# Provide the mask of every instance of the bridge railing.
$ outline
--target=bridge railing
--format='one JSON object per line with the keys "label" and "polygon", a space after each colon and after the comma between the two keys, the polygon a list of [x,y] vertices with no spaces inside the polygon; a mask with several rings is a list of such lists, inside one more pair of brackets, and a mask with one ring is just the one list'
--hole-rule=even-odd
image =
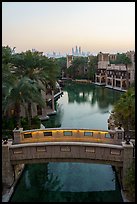
{"label": "bridge railing", "polygon": [[23,131],[23,129],[16,130],[12,131],[14,132],[14,140],[13,144],[25,143],[42,142],[60,141],[85,142],[93,142],[102,143],[119,144],[123,141],[124,137],[124,131],[123,129],[107,130],[87,129],[71,129],[51,128],[47,128],[45,129],[41,129],[27,130]]}

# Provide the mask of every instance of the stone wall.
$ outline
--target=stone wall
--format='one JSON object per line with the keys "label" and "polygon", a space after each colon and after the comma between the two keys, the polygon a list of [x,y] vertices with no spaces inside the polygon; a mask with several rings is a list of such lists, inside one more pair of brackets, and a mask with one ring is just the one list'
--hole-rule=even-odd
{"label": "stone wall", "polygon": [[7,185],[5,186],[9,187],[13,184],[14,180],[14,173],[13,166],[11,164],[10,159],[10,155],[9,148],[11,145],[11,144],[9,141],[7,144],[3,144],[2,147],[2,181],[3,185]]}

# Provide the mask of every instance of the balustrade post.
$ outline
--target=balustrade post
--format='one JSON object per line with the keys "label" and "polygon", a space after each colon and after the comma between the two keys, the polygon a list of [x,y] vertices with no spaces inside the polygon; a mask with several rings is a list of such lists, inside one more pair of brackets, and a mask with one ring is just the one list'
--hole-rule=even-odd
{"label": "balustrade post", "polygon": [[21,137],[21,133],[23,130],[23,128],[16,129],[16,127],[13,131],[14,136],[12,137],[14,138],[13,141],[14,144],[19,144],[20,142]]}
{"label": "balustrade post", "polygon": [[121,126],[121,124],[119,127],[115,127],[116,135],[115,134],[115,139],[121,141],[121,142],[124,141],[124,130]]}

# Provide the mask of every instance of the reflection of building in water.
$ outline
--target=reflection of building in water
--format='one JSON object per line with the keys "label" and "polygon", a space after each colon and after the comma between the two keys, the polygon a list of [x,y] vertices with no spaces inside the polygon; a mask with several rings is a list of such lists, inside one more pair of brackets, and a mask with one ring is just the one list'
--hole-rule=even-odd
{"label": "reflection of building in water", "polygon": [[96,84],[100,85],[104,85],[109,88],[112,88],[120,90],[126,90],[130,84],[134,81],[135,77],[135,53],[134,51],[130,51],[125,54],[127,55],[130,59],[132,63],[127,65],[127,69],[125,64],[112,64],[109,62],[116,60],[116,54],[102,53],[101,51],[98,55],[98,67],[95,79]]}

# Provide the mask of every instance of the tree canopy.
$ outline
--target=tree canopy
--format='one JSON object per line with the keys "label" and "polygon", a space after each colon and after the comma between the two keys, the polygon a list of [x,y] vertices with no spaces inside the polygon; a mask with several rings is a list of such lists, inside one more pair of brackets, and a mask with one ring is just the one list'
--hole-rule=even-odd
{"label": "tree canopy", "polygon": [[8,46],[3,46],[2,49],[2,103],[3,117],[5,114],[10,116],[12,110],[12,113],[19,122],[20,116],[20,107],[21,105],[25,107],[28,103],[28,110],[26,109],[26,111],[29,118],[31,117],[30,104],[37,103],[41,107],[45,107],[45,103],[41,91],[46,91],[47,85],[52,89],[56,88],[55,87],[58,70],[58,66],[54,59],[49,59],[40,52],[36,51],[37,52],[32,52],[29,50],[25,52],[19,53],[13,53],[13,49]]}
{"label": "tree canopy", "polygon": [[135,161],[133,161],[131,165],[127,171],[126,179],[127,191],[128,191],[127,194],[130,200],[132,200],[134,203],[135,199]]}
{"label": "tree canopy", "polygon": [[127,92],[123,94],[117,103],[115,104],[114,109],[114,118],[116,122],[121,123],[123,127],[126,131],[131,130],[135,130],[135,89],[136,88],[133,87],[129,88]]}
{"label": "tree canopy", "polygon": [[119,54],[121,53],[117,53],[116,58],[116,60],[112,60],[114,61],[110,60],[110,63],[115,64],[125,64],[126,65],[131,64],[131,61],[129,57],[128,56],[127,57],[125,53]]}

